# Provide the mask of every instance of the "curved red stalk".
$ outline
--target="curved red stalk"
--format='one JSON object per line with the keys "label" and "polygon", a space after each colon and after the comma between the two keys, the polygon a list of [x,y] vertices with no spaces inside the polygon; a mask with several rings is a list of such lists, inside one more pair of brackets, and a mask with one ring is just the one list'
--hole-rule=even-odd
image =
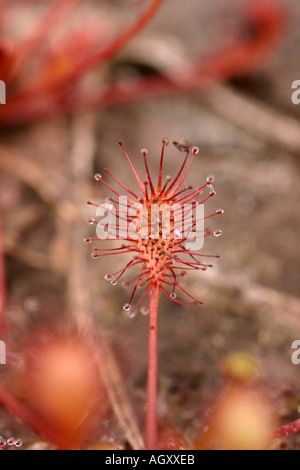
{"label": "curved red stalk", "polygon": [[272,433],[270,437],[271,440],[273,440],[290,435],[295,433],[300,432],[300,419],[286,425],[284,425],[278,428],[274,431]]}
{"label": "curved red stalk", "polygon": [[[1,109],[0,120],[4,121],[10,116],[15,117],[18,122],[17,114],[20,112],[27,123],[30,119],[31,109],[36,112],[35,100],[52,93],[58,93],[62,95],[62,90],[70,86],[73,87],[75,82],[77,81],[89,71],[110,59],[114,56],[134,38],[151,20],[161,5],[166,0],[153,0],[148,7],[132,25],[106,46],[88,57],[81,58],[83,59],[75,64],[73,69],[63,77],[55,77],[43,83],[39,86],[35,85],[24,90],[10,100],[10,102],[6,107]],[[75,2],[75,0],[60,0],[68,2]],[[49,108],[48,99],[47,102],[47,108]],[[35,46],[35,38],[33,43]],[[24,116],[25,111],[26,117]]]}
{"label": "curved red stalk", "polygon": [[187,151],[185,158],[181,167],[177,175],[172,183],[166,191],[166,195],[169,194],[170,191],[175,185],[179,179],[183,171],[189,156],[189,151]]}
{"label": "curved red stalk", "polygon": [[[278,42],[283,35],[286,23],[286,17],[281,8],[274,2],[263,0],[256,0],[251,2],[251,12],[248,17],[255,33],[251,39],[239,39],[236,44],[224,50],[219,54],[205,62],[168,77],[154,75],[146,78],[129,79],[96,93],[79,95],[73,102],[68,104],[68,111],[72,113],[89,109],[115,106],[151,98],[159,96],[205,89],[215,83],[222,82],[236,76],[241,76],[257,68],[264,58]],[[59,106],[53,106],[53,115],[60,114]]]}
{"label": "curved red stalk", "polygon": [[154,0],[150,6],[137,22],[104,49],[100,51],[75,68],[68,76],[43,85],[39,88],[24,91],[10,101],[6,106],[1,108],[0,123],[7,125],[15,125],[44,118],[85,111],[89,109],[102,108],[129,103],[163,95],[204,89],[213,84],[221,82],[235,76],[239,76],[255,69],[272,49],[283,35],[286,23],[286,17],[279,5],[270,0],[251,0],[247,18],[254,33],[252,37],[237,40],[236,44],[224,50],[214,57],[201,64],[193,66],[171,77],[155,76],[145,78],[129,79],[100,91],[94,90],[90,93],[79,93],[70,100],[47,101],[43,103],[38,101],[43,94],[60,90],[81,77],[85,72],[107,60],[120,51],[153,17],[163,0]]}
{"label": "curved red stalk", "polygon": [[131,160],[122,143],[123,142],[119,142],[119,146],[120,145],[133,172],[140,187],[143,192],[145,192],[145,186],[142,181],[140,177],[135,169],[134,165],[133,165]]}
{"label": "curved red stalk", "polygon": [[132,191],[124,185],[116,178],[106,169],[103,170],[120,186],[126,191],[130,194],[137,199],[139,199],[137,195]]}
{"label": "curved red stalk", "polygon": [[155,191],[152,180],[149,170],[147,159],[147,152],[144,148],[142,151],[142,153],[144,158],[144,162],[146,170],[146,172],[147,176],[151,191],[151,194],[154,195],[155,193]]}
{"label": "curved red stalk", "polygon": [[25,38],[18,48],[12,72],[9,77],[9,81],[16,76],[24,62],[34,55],[37,49],[45,42],[43,41],[55,26],[66,17],[70,10],[75,7],[77,3],[81,2],[83,0],[56,0],[55,2],[46,13],[31,35],[27,38]]}
{"label": "curved red stalk", "polygon": [[160,164],[158,178],[157,192],[160,192],[162,184],[162,183],[163,165],[165,148],[169,143],[169,142],[166,138],[163,142],[163,146],[162,147]]}
{"label": "curved red stalk", "polygon": [[[112,188],[107,182],[102,179],[101,175],[97,174],[95,177],[96,181],[100,181],[102,183],[112,192],[119,197],[122,195],[117,191]],[[132,204],[134,204],[134,201],[130,199],[127,200]]]}
{"label": "curved red stalk", "polygon": [[40,436],[45,438],[57,446],[61,450],[71,450],[70,444],[66,441],[60,437],[48,427],[48,425],[27,409],[0,384],[0,402],[2,403],[9,413],[16,416],[20,419],[26,424],[35,432]]}

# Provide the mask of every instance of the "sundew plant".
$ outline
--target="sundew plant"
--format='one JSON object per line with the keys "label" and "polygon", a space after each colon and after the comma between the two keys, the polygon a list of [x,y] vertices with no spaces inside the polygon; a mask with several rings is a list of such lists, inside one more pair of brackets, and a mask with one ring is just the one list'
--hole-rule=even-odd
{"label": "sundew plant", "polygon": [[[105,168],[104,172],[122,189],[120,193],[106,182],[100,174],[96,174],[94,178],[110,190],[114,196],[109,198],[104,205],[87,202],[97,208],[97,212],[107,211],[113,216],[100,221],[91,218],[90,223],[97,225],[97,232],[106,236],[85,239],[87,243],[100,241],[106,238],[119,240],[121,244],[117,249],[94,248],[93,258],[98,259],[114,255],[131,254],[132,258],[123,269],[115,273],[107,273],[105,279],[115,285],[128,270],[137,269],[140,273],[123,283],[124,288],[133,285],[132,295],[123,308],[130,316],[134,316],[141,305],[143,314],[149,314],[148,369],[147,406],[145,432],[145,444],[147,449],[157,449],[158,435],[157,411],[158,367],[157,339],[159,303],[161,293],[179,305],[202,304],[200,300],[196,299],[183,288],[180,281],[191,270],[204,270],[214,267],[206,260],[220,256],[203,254],[193,250],[193,243],[199,248],[199,240],[212,236],[220,237],[221,233],[220,229],[213,232],[204,229],[204,221],[224,213],[220,208],[210,215],[204,216],[203,208],[206,201],[216,195],[213,185],[214,176],[209,176],[206,182],[199,187],[194,188],[185,184],[193,163],[199,152],[199,148],[186,145],[180,146],[186,153],[184,160],[176,176],[163,178],[163,167],[166,147],[170,142],[164,138],[157,178],[150,175],[147,159],[147,150],[141,150],[145,165],[146,179],[140,177],[122,143],[120,144],[140,188],[140,196],[117,179]],[[183,293],[189,300],[188,302],[177,298],[177,291]],[[142,292],[135,306],[133,302],[139,288]],[[148,294],[148,301],[143,304]]]}

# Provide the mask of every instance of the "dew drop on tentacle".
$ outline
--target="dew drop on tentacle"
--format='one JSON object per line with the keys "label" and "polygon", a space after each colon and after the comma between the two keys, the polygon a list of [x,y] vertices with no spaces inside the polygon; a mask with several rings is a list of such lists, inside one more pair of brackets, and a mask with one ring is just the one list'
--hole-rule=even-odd
{"label": "dew drop on tentacle", "polygon": [[134,318],[136,314],[136,312],[134,308],[132,308],[132,306],[128,303],[123,306],[123,309],[126,313],[129,318]]}
{"label": "dew drop on tentacle", "polygon": [[113,279],[113,275],[108,273],[104,276],[104,279],[107,281],[112,281]]}
{"label": "dew drop on tentacle", "polygon": [[88,221],[90,225],[92,225],[96,223],[97,223],[95,219],[94,218],[90,218],[92,219],[88,219],[90,220]]}
{"label": "dew drop on tentacle", "polygon": [[6,445],[6,440],[2,437],[0,437],[0,448]]}
{"label": "dew drop on tentacle", "polygon": [[173,291],[170,295],[170,297],[173,301],[174,300],[177,298],[177,294],[174,292]]}
{"label": "dew drop on tentacle", "polygon": [[150,315],[149,314],[149,308],[145,306],[144,306],[140,309],[140,313],[144,316]]}
{"label": "dew drop on tentacle", "polygon": [[224,210],[222,209],[218,209],[216,212],[216,214],[221,214],[219,215],[224,214]]}
{"label": "dew drop on tentacle", "polygon": [[8,439],[6,444],[9,446],[11,446],[15,445],[15,439],[12,437]]}
{"label": "dew drop on tentacle", "polygon": [[118,280],[112,280],[111,283],[111,285],[116,286],[118,282],[116,281]]}
{"label": "dew drop on tentacle", "polygon": [[133,309],[128,312],[127,313],[128,317],[130,318],[134,318],[136,315],[136,311]]}
{"label": "dew drop on tentacle", "polygon": [[209,175],[207,178],[207,182],[208,184],[212,184],[215,180],[215,176],[213,175]]}
{"label": "dew drop on tentacle", "polygon": [[102,178],[101,174],[98,173],[94,175],[94,179],[97,181],[100,181]]}
{"label": "dew drop on tentacle", "polygon": [[18,448],[22,447],[23,443],[24,442],[20,439],[19,439],[15,441],[15,446]]}
{"label": "dew drop on tentacle", "polygon": [[218,230],[214,232],[214,236],[217,237],[221,236],[222,235],[222,231],[220,230]]}
{"label": "dew drop on tentacle", "polygon": [[199,147],[195,146],[192,148],[192,151],[195,156],[196,155],[198,154],[200,150]]}
{"label": "dew drop on tentacle", "polygon": [[85,238],[84,241],[86,243],[91,243],[92,241],[92,239],[90,238]]}

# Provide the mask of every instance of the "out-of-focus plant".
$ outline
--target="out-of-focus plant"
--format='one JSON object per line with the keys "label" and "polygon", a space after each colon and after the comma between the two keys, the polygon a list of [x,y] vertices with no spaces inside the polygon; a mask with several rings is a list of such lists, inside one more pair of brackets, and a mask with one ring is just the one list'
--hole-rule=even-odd
{"label": "out-of-focus plant", "polygon": [[223,367],[224,383],[221,395],[215,402],[211,416],[208,418],[205,429],[200,434],[194,445],[194,449],[199,450],[215,449],[216,450],[261,450],[267,445],[270,439],[269,434],[274,427],[274,411],[271,406],[270,402],[266,399],[266,394],[260,385],[256,376],[258,369],[256,362],[252,357],[241,353],[235,353],[228,356],[224,361]]}
{"label": "out-of-focus plant", "polygon": [[[80,448],[88,440],[94,427],[101,430],[101,421],[108,408],[108,402],[105,389],[101,375],[101,364],[102,352],[96,339],[91,336],[75,330],[70,332],[53,331],[52,333],[43,329],[35,330],[30,334],[26,336],[26,345],[22,339],[20,347],[15,345],[12,349],[12,329],[6,327],[5,311],[6,305],[6,288],[2,233],[0,229],[0,339],[6,342],[6,364],[0,383],[0,403],[11,414],[17,417],[39,436],[51,443],[58,449],[70,450]],[[3,448],[16,448],[21,441],[3,441]],[[111,448],[112,444],[103,442],[101,448]]]}
{"label": "out-of-focus plant", "polygon": [[48,332],[41,330],[32,333],[28,339],[28,344],[20,353],[20,363],[15,369],[7,385],[0,384],[0,401],[10,413],[16,416],[29,426],[40,437],[49,441],[59,449],[68,450],[80,448],[90,434],[95,425],[100,429],[102,416],[107,410],[107,399],[103,384],[99,374],[99,350],[93,341],[77,333]]}
{"label": "out-of-focus plant", "polygon": [[[102,45],[98,42],[103,39],[101,31],[98,35],[90,33],[88,27],[83,18],[84,32],[79,32],[70,31],[68,36],[57,44],[55,50],[49,50],[49,41],[58,25],[74,10],[81,0],[55,0],[48,9],[29,36],[24,38],[21,42],[15,43],[12,39],[0,38],[0,78],[6,82],[8,95],[7,105],[0,108],[0,122],[4,125],[14,125],[35,120],[42,116],[47,117],[59,111],[67,113],[76,94],[81,92],[75,87],[89,72],[112,58],[134,38],[147,24],[154,16],[164,0],[151,0],[149,4],[132,25],[123,31],[115,38]],[[5,2],[0,13],[0,32],[5,20],[6,10],[11,7],[11,2]],[[35,73],[28,65],[35,60],[37,55],[40,59]]]}
{"label": "out-of-focus plant", "polygon": [[181,71],[168,76],[160,75],[154,75],[144,78],[130,78],[97,93],[92,95],[88,93],[79,96],[72,102],[70,110],[73,112],[90,108],[108,107],[160,96],[205,89],[212,85],[253,72],[263,61],[267,54],[271,52],[283,36],[286,25],[286,16],[281,7],[272,0],[254,0],[247,4],[244,20],[244,31],[235,43],[217,53],[211,53],[209,58],[205,61],[187,66]]}
{"label": "out-of-focus plant", "polygon": [[37,77],[27,84],[23,85],[23,68],[32,58],[41,45],[45,42],[55,27],[80,0],[57,0],[29,38],[23,40],[20,46],[2,38],[0,61],[0,78],[5,78],[8,83],[8,104],[0,108],[0,124],[10,126],[31,122],[43,118],[112,106],[162,95],[203,89],[214,83],[223,81],[253,71],[274,48],[285,31],[286,16],[276,2],[269,0],[252,0],[246,9],[245,22],[245,34],[238,38],[235,43],[216,54],[212,53],[209,59],[200,64],[192,64],[172,76],[156,75],[145,77],[124,79],[113,85],[95,87],[88,91],[77,86],[87,73],[114,57],[139,33],[152,18],[164,0],[153,0],[133,25],[123,32],[118,37],[102,47],[98,46],[97,37],[86,34],[60,43],[54,54],[45,54]]}

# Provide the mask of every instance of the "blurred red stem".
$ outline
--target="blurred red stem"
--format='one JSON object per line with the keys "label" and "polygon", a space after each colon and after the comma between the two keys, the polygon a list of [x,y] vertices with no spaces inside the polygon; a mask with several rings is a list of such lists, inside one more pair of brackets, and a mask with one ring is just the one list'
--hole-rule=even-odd
{"label": "blurred red stem", "polygon": [[271,434],[271,438],[272,440],[287,436],[295,433],[300,432],[300,419],[286,425],[284,425],[278,428]]}
{"label": "blurred red stem", "polygon": [[[15,124],[33,121],[41,118],[58,116],[67,113],[73,113],[95,108],[108,107],[141,100],[162,95],[195,90],[202,90],[214,83],[221,82],[235,76],[242,75],[256,68],[261,62],[265,56],[274,46],[282,35],[285,27],[286,19],[280,7],[275,3],[268,0],[256,0],[251,4],[251,8],[248,14],[248,22],[254,32],[252,37],[238,40],[236,44],[226,49],[214,57],[203,63],[170,77],[159,76],[155,75],[151,77],[125,80],[104,90],[76,96],[72,95],[71,99],[66,98],[60,101],[52,102],[47,101],[44,105],[40,103],[41,107],[37,107],[32,95],[16,98],[8,105],[1,108],[0,121],[6,124]],[[119,37],[106,50],[102,51],[103,57],[108,58],[117,53],[124,43],[124,36],[127,42],[137,31],[138,23],[129,30]],[[140,21],[143,25],[145,20],[149,20],[149,10]],[[151,7],[157,9],[159,5],[153,3]]]}
{"label": "blurred red stem", "polygon": [[35,432],[40,436],[45,438],[56,445],[60,450],[70,450],[70,445],[65,441],[60,438],[41,420],[35,415],[29,411],[14,397],[0,384],[0,401],[10,414],[17,416],[20,419],[27,425]]}
{"label": "blurred red stem", "polygon": [[11,76],[8,78],[12,79],[16,74],[25,60],[34,54],[37,48],[44,44],[44,40],[54,26],[56,26],[70,11],[80,0],[56,0],[55,2],[46,13],[35,30],[33,34],[23,41],[21,45],[18,47],[16,61]]}
{"label": "blurred red stem", "polygon": [[[203,89],[215,83],[221,82],[236,76],[242,75],[256,68],[282,35],[285,23],[285,17],[280,8],[273,3],[255,1],[249,16],[250,23],[256,34],[252,37],[240,41],[205,62],[170,77],[154,76],[143,79],[128,79],[99,93],[91,95],[82,96],[70,103],[71,112],[82,109],[105,106],[112,106],[117,104],[130,102],[161,95]],[[265,9],[260,7],[265,3]]]}
{"label": "blurred red stem", "polygon": [[[136,22],[105,47],[88,57],[83,58],[69,73],[62,77],[56,78],[43,83],[39,86],[35,86],[25,90],[10,101],[10,108],[15,111],[31,103],[34,99],[46,94],[51,93],[58,92],[66,86],[71,86],[85,74],[90,70],[106,61],[114,56],[134,38],[148,23],[153,17],[161,5],[166,0],[152,0],[151,4],[144,13],[140,16]],[[8,105],[3,113],[5,115],[8,109]]]}
{"label": "blurred red stem", "polygon": [[145,445],[147,450],[157,450],[158,440],[157,408],[158,380],[158,350],[157,346],[158,326],[158,313],[160,293],[160,285],[155,285],[150,289],[149,308],[149,327],[148,350],[148,371],[147,394],[147,407],[145,433]]}

